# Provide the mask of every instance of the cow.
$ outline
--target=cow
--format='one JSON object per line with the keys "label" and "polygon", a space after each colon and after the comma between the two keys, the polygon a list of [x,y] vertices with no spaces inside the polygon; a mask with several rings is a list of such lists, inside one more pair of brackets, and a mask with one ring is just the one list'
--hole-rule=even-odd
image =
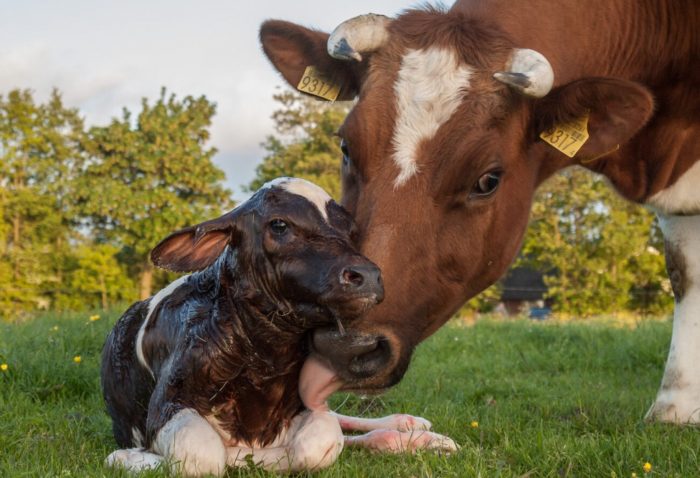
{"label": "cow", "polygon": [[[451,439],[429,431],[430,423],[422,418],[399,414],[377,419],[353,418],[330,412],[324,403],[332,388],[325,390],[326,379],[303,365],[307,355],[305,335],[310,329],[332,323],[341,329],[384,298],[380,270],[355,250],[352,241],[355,227],[350,216],[319,187],[302,179],[282,178],[267,183],[246,202],[221,217],[172,233],[150,253],[154,264],[175,272],[188,272],[149,299],[133,304],[117,323],[104,344],[101,375],[103,393],[118,446],[126,447],[109,455],[106,463],[136,471],[171,463],[188,476],[223,473],[225,466],[243,467],[253,463],[275,472],[325,468],[335,461],[345,444],[392,452],[422,449],[453,451],[457,447]],[[344,438],[341,429],[370,432]],[[299,388],[300,376],[304,378],[305,388]]]}
{"label": "cow", "polygon": [[407,369],[414,347],[435,332],[458,310],[462,303],[500,278],[519,251],[535,189],[553,173],[576,164],[605,177],[622,196],[656,211],[666,242],[667,267],[675,297],[673,335],[661,386],[646,418],[664,422],[700,424],[700,231],[700,3],[696,0],[597,0],[586,2],[555,0],[459,0],[448,9],[426,7],[408,10],[393,18],[372,14],[362,15],[343,22],[330,34],[279,20],[269,20],[260,27],[261,45],[270,62],[292,86],[298,86],[312,65],[316,76],[336,88],[337,100],[357,100],[338,132],[342,151],[342,203],[357,220],[361,252],[382,269],[386,300],[351,325],[343,337],[331,328],[316,330],[313,340],[313,356],[346,390],[379,391],[399,382]]}

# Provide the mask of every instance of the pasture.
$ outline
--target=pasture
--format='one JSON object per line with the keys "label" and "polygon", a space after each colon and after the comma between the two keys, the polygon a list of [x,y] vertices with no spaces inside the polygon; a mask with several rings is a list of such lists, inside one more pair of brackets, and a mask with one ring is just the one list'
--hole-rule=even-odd
{"label": "pasture", "polygon": [[[671,330],[671,321],[645,321],[623,328],[604,323],[541,324],[523,321],[504,322],[484,320],[471,327],[455,320],[419,347],[410,370],[400,385],[381,397],[336,396],[332,404],[344,413],[374,416],[403,411],[431,419],[436,431],[451,436],[462,448],[451,457],[423,453],[413,456],[374,455],[364,450],[345,450],[336,465],[313,476],[326,477],[564,477],[699,476],[700,430],[645,423],[642,418],[655,393],[661,377]],[[0,477],[43,477],[128,476],[123,472],[103,468],[102,461],[115,447],[99,389],[99,359],[103,340],[119,314],[112,313],[90,321],[90,314],[47,315],[25,323],[0,325],[0,364],[8,364],[0,370]],[[269,476],[260,470],[230,470],[228,477]],[[168,476],[166,471],[153,471],[142,476]],[[647,474],[642,467],[647,461],[653,468]]]}

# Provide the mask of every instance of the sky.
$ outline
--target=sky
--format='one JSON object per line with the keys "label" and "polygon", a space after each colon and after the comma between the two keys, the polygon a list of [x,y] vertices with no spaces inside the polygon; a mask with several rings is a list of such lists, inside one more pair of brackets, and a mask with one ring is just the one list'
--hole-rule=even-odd
{"label": "sky", "polygon": [[259,25],[266,19],[278,18],[329,31],[342,21],[357,15],[372,12],[393,16],[418,2],[407,0],[355,0],[351,1],[281,0],[226,1],[222,0],[126,0],[114,1],[92,0],[0,0],[0,95],[15,88],[32,89],[36,101],[45,101],[53,87],[61,91],[66,106],[78,108],[89,125],[105,125],[112,117],[120,116],[123,107],[138,113],[142,97],[157,99],[162,85],[179,97],[204,95],[217,104],[217,113],[213,120],[211,145],[220,150],[213,160],[226,174],[226,183],[239,201],[247,197],[240,185],[249,183],[264,153],[259,144],[274,130],[270,117],[275,107],[272,96],[280,88],[287,87],[263,54],[257,38]]}

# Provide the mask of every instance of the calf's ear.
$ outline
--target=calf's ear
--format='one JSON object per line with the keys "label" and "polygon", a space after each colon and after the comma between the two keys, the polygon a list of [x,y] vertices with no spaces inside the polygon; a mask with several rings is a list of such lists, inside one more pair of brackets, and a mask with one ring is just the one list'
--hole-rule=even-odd
{"label": "calf's ear", "polygon": [[587,115],[589,138],[573,158],[584,163],[604,156],[617,150],[640,130],[652,116],[654,108],[654,101],[651,92],[638,83],[614,78],[586,78],[561,86],[539,101],[535,107],[535,122],[538,135],[559,125],[570,123]]}
{"label": "calf's ear", "polygon": [[189,272],[201,270],[211,265],[231,242],[236,234],[235,215],[231,212],[216,219],[205,222],[198,225],[185,228],[170,235],[161,241],[151,252],[151,260],[155,265],[164,269],[176,272]]}
{"label": "calf's ear", "polygon": [[366,68],[366,62],[357,63],[338,60],[331,57],[327,52],[328,33],[312,30],[293,23],[279,20],[268,20],[261,25],[260,32],[260,39],[264,52],[273,65],[293,88],[297,87],[307,67],[312,66],[325,78],[332,83],[340,86],[339,100],[351,100],[358,94],[362,78]]}

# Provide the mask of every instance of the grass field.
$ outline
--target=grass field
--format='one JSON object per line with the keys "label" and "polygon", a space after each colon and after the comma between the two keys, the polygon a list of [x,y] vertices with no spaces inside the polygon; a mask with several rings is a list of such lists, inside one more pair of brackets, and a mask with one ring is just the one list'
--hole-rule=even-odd
{"label": "grass field", "polygon": [[[376,416],[393,412],[409,412],[432,420],[435,430],[453,437],[462,447],[456,455],[440,456],[424,453],[413,456],[374,455],[363,450],[346,450],[334,466],[314,476],[324,477],[563,477],[700,476],[700,430],[645,423],[642,418],[659,385],[670,336],[670,322],[643,322],[629,329],[600,324],[548,324],[483,321],[470,328],[452,322],[418,349],[409,373],[399,387],[380,397],[337,396],[333,403],[342,413]],[[103,458],[115,448],[99,390],[99,355],[104,338],[118,316],[110,315],[91,322],[87,315],[47,316],[26,323],[0,326],[0,364],[7,363],[7,370],[0,370],[0,477],[31,476],[41,477],[128,476],[124,473],[102,467]],[[269,476],[260,470],[230,470],[228,477]],[[165,471],[155,471],[143,476],[168,476]],[[652,463],[652,473],[643,472],[643,463]]]}

